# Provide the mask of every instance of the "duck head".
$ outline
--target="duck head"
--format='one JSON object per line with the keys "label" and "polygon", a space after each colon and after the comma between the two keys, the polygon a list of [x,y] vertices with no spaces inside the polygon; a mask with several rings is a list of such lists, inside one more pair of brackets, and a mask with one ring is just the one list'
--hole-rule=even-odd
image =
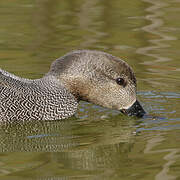
{"label": "duck head", "polygon": [[69,53],[53,62],[51,66],[50,70],[47,75],[52,75],[56,77],[65,87],[67,89],[79,100],[83,100],[108,108],[119,110],[125,114],[132,116],[142,117],[145,113],[142,107],[136,98],[136,79],[134,74],[131,68],[127,63],[120,59],[104,52],[87,50],[80,50]]}

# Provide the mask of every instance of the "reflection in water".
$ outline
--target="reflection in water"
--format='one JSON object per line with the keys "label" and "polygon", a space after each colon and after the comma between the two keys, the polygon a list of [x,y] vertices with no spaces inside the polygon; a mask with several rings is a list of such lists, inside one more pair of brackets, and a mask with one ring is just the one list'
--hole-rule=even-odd
{"label": "reflection in water", "polygon": [[153,44],[153,46],[143,47],[136,50],[136,53],[142,54],[148,56],[155,58],[155,61],[145,61],[144,64],[149,65],[147,64],[152,64],[156,62],[161,62],[170,61],[171,59],[167,57],[161,56],[161,54],[155,53],[151,51],[162,48],[168,48],[170,45],[167,44],[166,41],[178,40],[176,39],[178,38],[164,34],[158,29],[163,26],[164,23],[162,18],[163,14],[163,8],[168,6],[170,4],[161,1],[151,0],[143,0],[141,1],[146,2],[152,4],[152,6],[147,8],[146,11],[151,14],[149,14],[145,16],[145,19],[152,22],[150,23],[152,24],[143,27],[141,28],[142,30],[158,37],[155,39],[150,39],[149,42]]}
{"label": "reflection in water", "polygon": [[[0,136],[0,140],[1,144],[0,149],[1,152],[18,151],[37,152],[41,151],[46,152],[58,152],[70,150],[75,148],[98,145],[115,144],[122,142],[128,142],[131,138],[133,129],[133,122],[129,122],[124,119],[126,117],[119,115],[115,115],[108,120],[107,118],[105,123],[104,119],[91,122],[86,122],[86,119],[81,119],[71,118],[67,120],[53,121],[47,121],[43,122],[35,121],[24,122],[4,123],[1,124]],[[107,131],[105,130],[112,126],[114,131]],[[120,119],[117,123],[115,119],[118,117]],[[97,126],[102,126],[100,125],[104,125],[98,130]],[[112,140],[106,138],[106,136],[114,139]],[[79,128],[82,126],[82,129]],[[100,134],[103,133],[103,136]],[[107,132],[104,134],[103,132]]]}
{"label": "reflection in water", "polygon": [[180,158],[180,155],[176,155],[180,152],[180,150],[176,148],[168,149],[157,150],[153,150],[156,146],[163,142],[166,139],[163,137],[163,133],[162,135],[159,134],[147,141],[146,149],[145,147],[144,152],[146,154],[162,153],[166,152],[169,154],[167,154],[162,158],[166,161],[162,167],[162,170],[155,176],[155,180],[161,180],[163,179],[172,180],[177,178],[177,176],[168,174],[170,170],[170,166],[171,166],[175,163],[178,158]]}
{"label": "reflection in water", "polygon": [[[54,42],[56,42],[57,36],[57,27],[55,23],[54,22],[54,18],[53,16],[56,12],[56,8],[58,4],[58,1],[56,0],[53,1],[53,3],[49,0],[37,0],[36,7],[34,10],[33,17],[34,15],[33,21],[33,25],[35,30],[37,30],[33,33],[35,33],[32,39],[32,43],[29,45],[29,49],[32,54],[32,56],[36,56],[40,59],[46,58],[50,56],[49,52],[50,50],[52,56],[54,53]],[[48,47],[48,52],[41,51],[46,47]]]}
{"label": "reflection in water", "polygon": [[[155,119],[150,119],[144,120],[144,124],[148,125],[148,127],[138,128],[137,131],[145,131],[143,130],[152,131],[158,131],[158,133],[155,135],[148,139],[146,146],[143,153],[152,155],[155,154],[166,154],[162,157],[165,161],[162,166],[162,169],[156,174],[155,178],[156,180],[160,180],[164,179],[171,180],[175,179],[178,177],[175,175],[171,175],[170,172],[170,167],[175,164],[180,157],[179,152],[180,152],[180,148],[165,148],[161,149],[157,148],[156,150],[156,146],[159,146],[165,144],[167,144],[163,142],[167,139],[166,134],[167,136],[167,130],[171,130],[180,129],[180,125],[178,124],[173,125],[175,121],[180,122],[180,118],[174,119],[174,117],[172,116],[179,114],[179,104],[174,104],[173,106],[173,99],[178,99],[180,98],[180,94],[179,93],[175,93],[159,92],[161,93],[153,92],[144,92],[143,95],[146,100],[146,102],[151,101],[151,104],[154,100],[153,106],[151,110],[152,111],[156,112],[157,115],[158,113],[159,118]],[[164,109],[164,107],[160,105],[163,104],[166,103],[167,107],[166,108],[168,109]],[[164,114],[169,114],[169,115],[168,119],[164,118]]]}
{"label": "reflection in water", "polygon": [[[145,10],[147,14],[142,18],[146,20],[147,20],[148,24],[150,20],[150,24],[144,26],[140,28],[143,32],[147,33],[147,37],[146,41],[148,42],[148,45],[138,48],[136,51],[137,54],[141,54],[146,60],[145,60],[140,64],[145,66],[147,70],[146,74],[146,79],[142,80],[150,85],[155,88],[160,88],[158,87],[163,86],[164,88],[170,84],[171,84],[173,91],[177,90],[177,87],[173,85],[176,83],[180,84],[179,80],[177,77],[178,71],[179,71],[177,56],[171,56],[173,50],[174,52],[174,47],[171,47],[173,43],[177,43],[178,37],[178,33],[170,33],[170,30],[166,32],[163,32],[163,28],[165,29],[168,24],[169,23],[165,21],[165,17],[169,17],[168,16],[166,9],[171,5],[171,2],[165,1],[167,2],[162,1],[150,0],[141,0],[151,5],[147,8]],[[170,18],[168,18],[169,21],[174,21]],[[167,83],[167,79],[169,79],[169,83]]]}
{"label": "reflection in water", "polygon": [[93,47],[101,38],[105,37],[106,33],[102,32],[98,30],[102,23],[103,23],[102,21],[98,21],[98,17],[101,17],[104,11],[103,6],[98,5],[98,3],[101,1],[97,0],[93,0],[89,1],[90,0],[85,0],[80,9],[79,16],[78,14],[79,20],[79,29],[82,29],[80,30],[87,33],[85,34],[83,33],[81,38],[83,39],[82,44],[81,42],[80,47],[85,48]]}
{"label": "reflection in water", "polygon": [[[41,122],[31,121],[29,122],[18,122],[7,124],[6,123],[1,125],[1,134],[0,138],[1,140],[1,144],[0,151],[3,152],[9,152],[24,151],[31,152],[36,151],[36,152],[40,151],[49,152],[59,151],[70,148],[77,145],[77,143],[73,142],[71,142],[71,140],[76,138],[71,135],[66,134],[66,130],[69,126],[68,121],[66,122],[61,121],[53,122]],[[64,136],[61,135],[61,133],[64,133]],[[57,140],[58,138],[58,144],[57,142],[56,144]],[[71,130],[70,128],[69,131]]]}
{"label": "reflection in water", "polygon": [[[1,152],[12,152],[11,155],[16,157],[13,160],[16,165],[22,159],[24,163],[18,167],[10,164],[6,168],[5,164],[10,163],[9,160],[5,158],[0,161],[4,168],[1,168],[1,176],[14,173],[20,173],[24,170],[30,176],[34,168],[38,173],[44,170],[43,177],[49,176],[53,166],[61,168],[56,172],[62,177],[67,178],[73,176],[77,177],[82,175],[88,179],[92,178],[89,174],[90,172],[95,175],[101,177],[111,177],[118,169],[123,167],[129,160],[128,155],[133,147],[135,137],[133,133],[135,129],[133,119],[129,119],[129,122],[124,116],[116,115],[102,120],[96,121],[92,119],[81,119],[81,120],[74,118],[62,121],[44,122],[39,122],[35,121],[29,122],[19,122],[8,124],[1,124],[0,137],[0,148]],[[17,151],[22,153],[19,158],[18,155]],[[100,169],[110,169],[107,171],[101,171]],[[29,156],[22,152],[28,152]],[[61,174],[64,173],[64,176]]]}

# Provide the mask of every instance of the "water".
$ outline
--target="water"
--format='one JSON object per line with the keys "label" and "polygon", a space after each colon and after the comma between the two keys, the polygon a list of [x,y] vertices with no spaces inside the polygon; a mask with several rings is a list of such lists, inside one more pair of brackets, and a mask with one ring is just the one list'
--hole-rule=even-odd
{"label": "water", "polygon": [[27,78],[38,78],[47,72],[52,61],[70,51],[76,49],[93,49],[105,51],[124,59],[134,68],[138,82],[138,97],[148,113],[146,117],[139,119],[129,118],[114,111],[96,106],[82,101],[76,116],[67,120],[50,122],[27,122],[7,124],[1,124],[0,133],[0,180],[19,180],[32,179],[42,180],[77,179],[106,179],[110,180],[145,179],[167,180],[180,179],[180,90],[180,62],[179,58],[180,36],[180,0],[137,0],[129,1],[81,0],[77,1],[69,0],[35,0],[28,0],[24,1],[16,0],[1,0],[0,7],[0,17],[1,21],[0,32],[0,67],[8,71]]}

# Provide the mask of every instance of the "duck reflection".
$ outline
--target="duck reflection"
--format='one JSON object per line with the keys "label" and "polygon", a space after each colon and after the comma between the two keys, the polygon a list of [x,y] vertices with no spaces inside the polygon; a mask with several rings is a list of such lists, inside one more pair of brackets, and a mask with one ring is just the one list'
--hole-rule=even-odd
{"label": "duck reflection", "polygon": [[[25,162],[22,167],[18,169],[17,167],[12,165],[6,159],[6,163],[9,163],[7,171],[11,174],[13,172],[22,174],[22,169],[28,175],[35,177],[34,170],[36,171],[36,176],[39,175],[40,179],[55,179],[48,176],[51,174],[57,174],[59,180],[62,175],[67,178],[71,176],[75,176],[77,177],[82,175],[87,178],[91,179],[94,173],[102,174],[103,177],[106,173],[108,176],[116,170],[122,167],[129,162],[128,153],[131,152],[134,142],[134,137],[133,133],[135,130],[135,126],[136,122],[128,117],[117,114],[115,115],[108,115],[108,117],[102,117],[103,112],[96,113],[96,119],[93,114],[96,112],[90,112],[92,113],[87,119],[74,117],[66,120],[49,122],[30,121],[21,123],[1,124],[0,135],[0,151],[5,152],[14,159],[14,162],[19,161]],[[100,169],[109,168],[109,171],[101,173]],[[43,175],[39,174],[43,170]],[[29,152],[28,155],[23,152]],[[92,172],[92,176],[88,175]]]}

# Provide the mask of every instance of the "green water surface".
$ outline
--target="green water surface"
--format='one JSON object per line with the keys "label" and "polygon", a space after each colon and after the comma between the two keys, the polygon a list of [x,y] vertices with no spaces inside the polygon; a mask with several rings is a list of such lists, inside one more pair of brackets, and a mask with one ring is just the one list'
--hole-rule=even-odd
{"label": "green water surface", "polygon": [[67,120],[47,122],[19,122],[0,125],[0,180],[67,180],[71,179],[94,180],[169,180],[180,179],[180,56],[180,0],[133,0],[129,1],[119,0],[13,0],[0,0],[0,68],[4,69],[19,76],[33,79],[42,77],[48,70],[53,60],[72,50],[79,49],[93,49],[108,52],[125,60],[134,69],[138,82],[138,96],[148,115],[141,119],[130,118],[122,115],[118,112],[87,103],[82,101],[76,116]]}

